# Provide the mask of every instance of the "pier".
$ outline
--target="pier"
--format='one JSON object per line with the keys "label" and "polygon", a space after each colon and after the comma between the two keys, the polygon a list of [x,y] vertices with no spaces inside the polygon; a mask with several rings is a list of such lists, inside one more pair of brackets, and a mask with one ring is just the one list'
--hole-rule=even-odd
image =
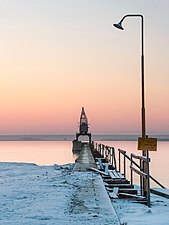
{"label": "pier", "polygon": [[[137,203],[143,205],[142,203],[150,207],[148,200],[143,194],[143,189],[142,184],[136,186],[133,182],[133,172],[140,176],[140,182],[142,182],[142,177],[147,178],[147,175],[142,172],[139,167],[139,163],[137,164],[134,159],[135,159],[141,162],[146,160],[144,157],[131,154],[131,158],[127,155],[126,151],[119,149],[117,150],[119,155],[118,161],[116,158],[115,149],[112,147],[99,144],[92,145],[88,143],[81,143],[81,149],[72,172],[72,179],[77,181],[76,184],[76,192],[75,196],[73,200],[73,206],[71,211],[72,215],[81,215],[79,223],[85,219],[90,221],[89,224],[115,224],[119,225],[126,224],[121,221],[116,213],[116,208],[117,200],[122,199]],[[161,187],[157,189],[150,189],[151,193],[162,196],[162,197],[169,198],[168,191],[164,186],[157,181],[150,175],[154,182],[155,182]],[[130,160],[131,179],[128,181],[127,176],[126,160]]]}
{"label": "pier", "polygon": [[[151,204],[150,197],[150,193],[158,195],[169,199],[169,191],[163,185],[147,172],[145,174],[143,171],[143,162],[148,163],[146,157],[133,154],[128,155],[126,151],[121,149],[118,149],[115,151],[114,147],[107,146],[103,144],[98,144],[96,143],[92,151],[94,156],[100,154],[100,156],[95,158],[99,173],[100,173],[105,184],[105,187],[111,199],[112,198],[125,198],[135,200],[139,202],[147,204],[150,208]],[[151,182],[148,180],[152,180],[159,188],[151,188],[147,189],[146,197],[144,194],[143,183],[143,178],[145,178],[147,182]],[[139,184],[137,185],[134,184],[134,176],[139,176]],[[126,175],[128,170],[128,176]],[[118,160],[116,159],[118,155]]]}
{"label": "pier", "polygon": [[120,223],[112,204],[110,199],[107,194],[103,181],[99,173],[94,173],[90,170],[91,168],[98,169],[91,151],[90,145],[87,143],[83,144],[83,145],[78,158],[76,161],[72,174],[72,176],[75,176],[81,181],[76,184],[77,193],[74,201],[74,206],[72,209],[72,213],[79,214],[83,213],[81,216],[82,221],[88,214],[88,219],[90,218],[90,224],[103,224],[120,225]]}
{"label": "pier", "polygon": [[82,144],[82,148],[80,152],[79,156],[76,161],[74,168],[74,171],[87,171],[92,167],[97,168],[95,161],[90,148],[89,144],[85,143],[86,144]]}
{"label": "pier", "polygon": [[[126,151],[121,149],[115,150],[113,147],[102,144],[98,144],[91,141],[91,135],[88,131],[88,123],[84,108],[82,108],[79,131],[76,135],[76,138],[73,142],[73,152],[77,153],[78,157],[75,162],[75,165],[72,172],[72,177],[75,176],[78,181],[76,184],[76,196],[73,202],[72,213],[77,214],[89,215],[91,224],[100,224],[100,221],[104,221],[103,224],[117,224],[121,225],[126,223],[121,223],[115,209],[115,201],[118,199],[130,200],[136,203],[142,203],[151,208],[150,193],[152,193],[167,198],[169,197],[165,187],[153,177],[149,173],[149,165],[150,159],[144,156],[136,155],[134,154],[128,155]],[[161,187],[158,189],[150,189],[150,179]],[[89,137],[89,142],[84,142],[78,139],[81,135]],[[139,176],[139,185],[134,185],[134,176]],[[146,165],[147,170],[143,170],[143,165]],[[146,182],[146,191],[144,188],[144,182]],[[95,216],[95,220],[92,219],[91,215]],[[82,220],[87,217],[82,216]],[[127,176],[129,172],[130,176]]]}

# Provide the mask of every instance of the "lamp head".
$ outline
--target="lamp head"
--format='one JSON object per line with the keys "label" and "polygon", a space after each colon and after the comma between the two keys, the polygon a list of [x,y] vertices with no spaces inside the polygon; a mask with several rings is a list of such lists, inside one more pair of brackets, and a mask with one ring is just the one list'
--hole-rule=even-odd
{"label": "lamp head", "polygon": [[117,28],[123,30],[125,29],[122,27],[122,21],[118,22],[120,23],[114,24],[113,25]]}

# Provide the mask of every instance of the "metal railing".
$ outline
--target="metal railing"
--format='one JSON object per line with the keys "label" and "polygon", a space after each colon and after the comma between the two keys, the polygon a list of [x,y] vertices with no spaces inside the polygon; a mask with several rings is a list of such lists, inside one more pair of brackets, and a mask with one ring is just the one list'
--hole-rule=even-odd
{"label": "metal railing", "polygon": [[[147,204],[150,208],[150,182],[149,178],[150,180],[149,171],[149,160],[150,162],[149,158],[148,158],[144,156],[139,156],[132,154],[131,155],[131,162],[130,166],[131,176],[131,185],[133,185],[133,172],[134,172],[140,176],[140,186],[141,196],[146,196]],[[140,161],[140,165],[138,170],[135,166],[134,168],[133,164],[134,160],[132,159],[136,159]],[[146,180],[146,193],[144,193],[143,184],[143,178],[147,179]],[[145,162],[147,170],[145,174],[145,172],[143,172],[143,165]]]}
{"label": "metal railing", "polygon": [[[137,168],[140,168],[140,165],[138,164],[129,157],[126,153],[127,152],[121,149],[118,149],[119,155],[119,164],[118,162],[119,166],[119,172],[121,172],[121,166],[122,162],[121,160],[121,156],[122,154],[124,158],[123,163],[123,167],[125,172],[124,173],[125,178],[126,176],[126,159],[128,159],[131,163],[131,159],[134,166],[135,165]],[[158,181],[153,177],[150,175],[149,174],[150,179],[154,182],[159,186],[164,189],[166,188]]]}
{"label": "metal railing", "polygon": [[[115,148],[113,147],[108,146],[103,144],[99,144],[95,143],[95,149],[101,154],[102,158],[104,158],[111,164],[113,168],[117,171],[117,164],[116,159]],[[126,178],[127,165],[126,160],[129,160],[131,163],[131,159],[132,161],[133,166],[134,165],[138,168],[140,168],[140,165],[134,161],[133,161],[130,156],[127,155],[125,150],[119,149],[118,150],[118,171]],[[158,181],[153,177],[150,175],[149,175],[151,180],[156,183],[160,187],[165,189],[165,187]],[[122,162],[122,158],[123,156],[123,160]]]}
{"label": "metal railing", "polygon": [[[119,149],[118,148],[118,172],[120,172],[126,179],[127,163],[127,159],[130,163],[130,181],[132,186],[133,184],[133,172],[134,172],[140,176],[140,192],[141,196],[146,196],[144,195],[143,182],[143,178],[145,178],[147,183],[146,188],[147,186],[146,195],[147,205],[150,206],[150,179],[153,181],[162,188],[166,188],[164,186],[153,177],[149,174],[149,166],[150,158],[148,157],[142,156],[138,156],[134,154],[130,154],[132,155],[130,156],[127,155],[125,150]],[[105,162],[110,164],[114,170],[117,170],[116,156],[114,147],[112,147],[102,144],[98,144],[96,143],[95,149],[100,153],[101,157],[105,159]],[[147,169],[146,173],[144,172],[143,171],[143,164],[146,163],[146,167]],[[139,160],[139,164],[135,162],[135,160]]]}
{"label": "metal railing", "polygon": [[[119,170],[118,170],[123,176],[124,174],[125,179],[126,177],[126,157],[127,159],[126,151],[122,150],[123,149],[118,149],[119,155],[119,161],[118,166],[119,164]],[[122,167],[121,169],[122,165],[121,155],[122,156],[123,154],[123,173],[122,171]]]}
{"label": "metal railing", "polygon": [[[115,148],[113,147],[108,146],[103,144],[99,144],[95,143],[95,148],[101,155],[104,158],[111,164],[113,168],[117,171],[117,164],[116,159]],[[119,149],[118,150],[118,170],[126,179],[127,165],[127,161],[128,159],[130,163],[131,161],[131,157],[127,155],[125,150]],[[166,188],[158,181],[153,177],[150,175],[149,174],[150,179],[159,186],[164,189]],[[139,164],[132,160],[132,164],[136,166],[137,168],[141,168],[142,169]],[[123,161],[122,159],[123,156]]]}
{"label": "metal railing", "polygon": [[96,147],[95,147],[98,152],[100,153],[101,157],[105,159],[105,161],[111,165],[113,169],[117,170],[117,166],[116,161],[115,151],[114,147],[112,147],[102,144],[97,144],[96,142]]}

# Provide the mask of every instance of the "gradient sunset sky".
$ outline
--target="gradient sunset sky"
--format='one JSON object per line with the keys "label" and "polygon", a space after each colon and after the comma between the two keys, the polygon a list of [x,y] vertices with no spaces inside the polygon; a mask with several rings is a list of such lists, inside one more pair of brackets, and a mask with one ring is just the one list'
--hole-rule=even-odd
{"label": "gradient sunset sky", "polygon": [[81,110],[84,106],[90,125],[90,132],[95,133],[141,133],[141,86],[140,63],[140,18],[126,18],[124,22],[124,31],[116,30],[111,24],[118,22],[125,14],[134,13],[143,14],[145,19],[145,81],[147,133],[169,133],[169,4],[169,0],[68,0],[0,0],[0,134],[43,134],[72,133],[76,132]]}

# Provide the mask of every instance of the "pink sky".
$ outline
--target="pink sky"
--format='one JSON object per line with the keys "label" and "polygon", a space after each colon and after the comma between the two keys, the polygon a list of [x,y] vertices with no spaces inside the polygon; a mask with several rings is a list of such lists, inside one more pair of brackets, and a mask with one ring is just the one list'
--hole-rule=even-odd
{"label": "pink sky", "polygon": [[[128,19],[124,22],[125,30],[119,31],[113,28],[111,24],[119,21],[126,13],[142,13],[145,17],[145,66],[147,131],[151,133],[158,133],[169,132],[169,92],[168,88],[169,80],[169,68],[168,64],[169,52],[169,31],[167,30],[169,18],[167,9],[169,5],[167,1],[154,2],[150,0],[148,4],[146,0],[138,1],[133,0],[120,3],[116,1],[99,1],[79,0],[49,1],[41,0],[42,5],[36,0],[25,1],[15,0],[7,2],[0,1],[1,28],[0,43],[0,59],[1,63],[0,70],[1,77],[0,88],[0,101],[1,105],[0,120],[0,134],[35,133],[75,133],[77,129],[81,109],[84,105],[90,124],[91,132],[96,133],[141,133],[141,113],[140,58],[140,24],[139,19]],[[153,10],[150,10],[153,2]]]}

